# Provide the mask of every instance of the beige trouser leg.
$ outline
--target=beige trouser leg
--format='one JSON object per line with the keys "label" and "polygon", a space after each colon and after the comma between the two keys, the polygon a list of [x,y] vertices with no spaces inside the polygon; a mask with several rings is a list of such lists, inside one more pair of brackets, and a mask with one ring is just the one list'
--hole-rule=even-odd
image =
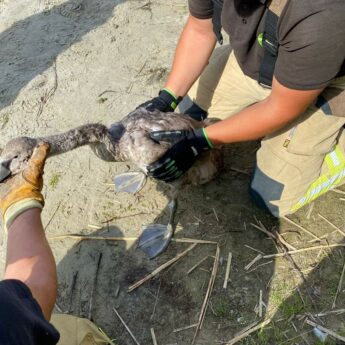
{"label": "beige trouser leg", "polygon": [[[339,106],[332,115],[326,115],[325,110],[329,104],[322,106],[310,106],[307,111],[296,120],[278,132],[265,138],[257,154],[257,164],[251,184],[251,192],[255,200],[275,216],[282,216],[295,211],[333,187],[342,183],[345,172],[345,157],[343,153],[345,146],[345,136],[342,131],[345,120],[345,111],[340,110]],[[270,93],[270,89],[264,88],[254,80],[244,75],[230,51],[229,47],[223,47],[215,51],[209,64],[203,74],[193,87],[188,95],[194,103],[209,113],[209,117],[226,118],[246,107],[267,97]],[[340,90],[345,90],[345,78],[339,78],[331,85]],[[332,160],[339,164],[334,165]]]}
{"label": "beige trouser leg", "polygon": [[90,321],[86,319],[64,314],[53,314],[51,321],[55,328],[59,331],[60,335],[60,339],[57,345],[115,345],[97,326]]}
{"label": "beige trouser leg", "polygon": [[200,107],[208,112],[210,117],[216,117],[222,119],[226,118],[246,107],[259,101],[269,95],[270,90],[260,87],[257,82],[243,74],[236,60],[235,56],[231,53],[231,49],[228,45],[216,49],[208,65],[202,75],[192,87],[188,94],[189,98]]}

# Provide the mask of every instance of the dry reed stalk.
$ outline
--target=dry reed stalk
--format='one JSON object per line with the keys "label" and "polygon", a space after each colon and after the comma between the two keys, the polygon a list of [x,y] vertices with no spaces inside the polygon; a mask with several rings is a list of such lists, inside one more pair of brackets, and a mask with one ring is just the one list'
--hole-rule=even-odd
{"label": "dry reed stalk", "polygon": [[245,175],[250,176],[250,175],[247,171],[240,169],[232,167],[229,169],[229,170],[240,173]]}
{"label": "dry reed stalk", "polygon": [[289,223],[295,226],[304,232],[308,234],[315,239],[319,241],[321,240],[321,239],[310,231],[306,229],[300,225],[291,220],[285,216],[283,216],[282,219],[283,219]]}
{"label": "dry reed stalk", "polygon": [[[120,241],[135,241],[139,239],[139,237],[114,237],[92,236],[80,234],[68,234],[64,235],[58,235],[47,238],[50,240],[54,240],[70,238],[70,239],[93,240],[99,240]],[[205,244],[209,244],[218,245],[218,242],[212,241],[195,239],[187,238],[180,238],[174,239],[174,238],[170,241],[177,243],[186,243]]]}
{"label": "dry reed stalk", "polygon": [[306,338],[305,336],[306,334],[305,333],[301,333],[300,336],[306,344],[306,345],[310,345],[310,344]]}
{"label": "dry reed stalk", "polygon": [[137,345],[141,345],[140,344],[135,337],[127,325],[118,312],[115,308],[114,306],[113,309],[115,313],[119,319],[126,329],[129,334],[133,340]]}
{"label": "dry reed stalk", "polygon": [[284,341],[279,343],[279,345],[282,345],[287,343],[292,344],[292,341],[296,339],[301,338],[305,341],[307,345],[311,345],[306,341],[305,336],[306,335],[312,332],[311,330],[309,331],[308,331],[301,333],[296,336],[295,336],[292,338],[290,338]]}
{"label": "dry reed stalk", "polygon": [[117,220],[133,217],[141,215],[146,215],[149,213],[145,212],[139,212],[141,213],[130,214],[132,215],[120,216],[114,216],[106,220],[102,221],[101,220],[101,224],[106,224],[113,221],[113,220]]}
{"label": "dry reed stalk", "polygon": [[[337,232],[337,230],[333,230],[332,232],[325,234],[321,236],[320,237],[321,240],[325,240],[328,244],[327,236],[328,238],[329,236],[335,234],[333,233]],[[318,240],[312,239],[314,240],[309,240],[308,243],[312,243],[319,242]]]}
{"label": "dry reed stalk", "polygon": [[256,225],[257,224],[250,223],[250,225],[262,232],[264,233],[271,238],[276,242],[280,242],[279,241],[285,245],[288,249],[292,250],[296,250],[296,248],[291,245],[280,236],[280,234],[274,234],[266,229],[261,222],[259,222],[260,226]]}
{"label": "dry reed stalk", "polygon": [[291,251],[286,251],[288,252],[282,253],[270,254],[262,256],[263,259],[268,259],[280,257],[283,257],[287,255],[290,255],[304,252],[309,251],[321,249],[327,249],[339,247],[345,247],[345,243],[340,243],[342,244],[337,244],[323,245],[305,248],[303,248]]}
{"label": "dry reed stalk", "polygon": [[310,203],[306,216],[307,219],[309,220],[313,211],[315,203],[313,202],[311,203]]}
{"label": "dry reed stalk", "polygon": [[110,237],[96,236],[92,236],[76,234],[73,234],[69,235],[59,235],[47,238],[50,240],[67,239],[65,238],[73,239],[88,240],[92,240],[121,241],[135,241],[139,238],[137,237]]}
{"label": "dry reed stalk", "polygon": [[70,313],[72,309],[73,303],[74,291],[76,284],[79,272],[80,271],[76,271],[73,276],[71,287],[70,294],[69,307],[68,312]]}
{"label": "dry reed stalk", "polygon": [[158,345],[154,330],[154,328],[151,328],[150,330],[153,343],[153,345]]}
{"label": "dry reed stalk", "polygon": [[183,252],[179,254],[172,259],[165,263],[159,267],[142,279],[129,287],[126,292],[131,292],[140,286],[147,281],[151,279],[165,269],[170,266],[174,263],[188,254],[188,252],[195,248],[196,244],[198,243],[194,243]]}
{"label": "dry reed stalk", "polygon": [[187,271],[187,275],[194,271],[197,267],[201,265],[207,258],[212,257],[210,256],[205,256],[204,258],[197,263]]}
{"label": "dry reed stalk", "polygon": [[334,297],[333,303],[332,305],[332,309],[334,309],[336,305],[336,301],[339,293],[340,293],[343,282],[345,271],[345,261],[342,269],[342,271],[341,276],[339,281],[336,293]]}
{"label": "dry reed stalk", "polygon": [[62,200],[61,200],[55,210],[47,223],[44,227],[45,231],[46,231],[50,224],[53,219],[54,218],[62,203]]}
{"label": "dry reed stalk", "polygon": [[274,260],[269,260],[271,261],[268,261],[259,265],[252,269],[247,272],[248,273],[250,273],[256,270],[261,267],[272,263],[273,261]]}
{"label": "dry reed stalk", "polygon": [[293,321],[290,322],[296,333],[298,333],[298,330]]}
{"label": "dry reed stalk", "polygon": [[259,301],[259,318],[262,318],[263,308],[262,294],[263,294],[261,289],[260,288]]}
{"label": "dry reed stalk", "polygon": [[217,214],[215,208],[212,208],[217,222],[219,223],[219,219]]}
{"label": "dry reed stalk", "polygon": [[115,290],[115,297],[117,298],[119,294],[120,290],[120,285],[117,285],[116,289]]}
{"label": "dry reed stalk", "polygon": [[194,345],[200,329],[202,325],[206,312],[210,297],[213,290],[213,288],[216,277],[218,267],[220,251],[219,245],[217,243],[216,253],[213,267],[208,286],[204,300],[201,309],[196,330],[194,334],[193,339],[191,345]]}
{"label": "dry reed stalk", "polygon": [[[274,234],[268,231],[260,221],[258,221],[262,231],[268,235],[273,239],[275,244],[279,247],[286,256],[283,257],[292,265],[292,266],[296,271],[296,272],[304,283],[307,284],[305,277],[296,263],[288,252],[288,249],[292,250],[296,250],[296,248],[295,248],[288,243],[277,233]],[[310,294],[310,298],[313,303],[315,303],[314,302],[311,295]],[[277,247],[277,251],[279,251],[278,249]],[[302,300],[302,295],[301,298]]]}
{"label": "dry reed stalk", "polygon": [[103,226],[101,225],[88,224],[88,227],[93,228],[91,229],[99,230],[103,228]]}
{"label": "dry reed stalk", "polygon": [[263,255],[262,254],[258,254],[251,262],[244,267],[244,268],[246,271],[250,269],[255,263],[263,258]]}
{"label": "dry reed stalk", "polygon": [[161,280],[160,280],[158,288],[156,295],[155,301],[152,313],[150,317],[150,320],[152,320],[154,316],[156,308],[158,301],[159,294],[161,285]]}
{"label": "dry reed stalk", "polygon": [[188,238],[173,238],[172,241],[178,243],[187,243],[204,244],[209,244],[218,245],[218,242],[205,240],[201,240]]}
{"label": "dry reed stalk", "polygon": [[98,259],[96,268],[95,273],[94,280],[90,296],[89,310],[88,315],[88,319],[91,320],[92,320],[92,314],[93,302],[94,292],[97,284],[97,280],[100,266],[103,254],[101,253],[100,252]]}
{"label": "dry reed stalk", "polygon": [[317,324],[314,322],[308,319],[306,319],[305,322],[311,326],[314,327],[318,328],[321,331],[328,334],[329,335],[334,338],[343,341],[345,341],[345,337],[339,335],[333,331],[322,326]]}
{"label": "dry reed stalk", "polygon": [[227,264],[226,268],[226,272],[224,280],[223,287],[225,289],[227,288],[228,280],[229,280],[230,272],[232,257],[232,253],[230,252],[229,251]]}
{"label": "dry reed stalk", "polygon": [[327,316],[333,314],[340,315],[345,313],[345,309],[336,309],[338,310],[333,310],[326,312],[319,313],[312,316],[318,317],[320,317]]}
{"label": "dry reed stalk", "polygon": [[182,331],[187,330],[191,328],[194,328],[198,326],[198,323],[197,323],[195,324],[194,324],[187,326],[179,328],[173,330],[173,333],[176,333]]}
{"label": "dry reed stalk", "polygon": [[256,326],[248,330],[244,331],[241,332],[232,339],[225,344],[226,345],[232,345],[236,343],[245,338],[254,332],[262,328],[271,322],[271,319],[267,319]]}
{"label": "dry reed stalk", "polygon": [[[48,238],[48,240],[62,240],[66,238],[81,240],[93,240],[114,241],[135,241],[139,239],[139,237],[115,237],[111,236],[107,237],[101,236],[93,236],[78,234],[71,234],[69,235],[59,235],[53,236]],[[212,241],[193,239],[195,238],[185,238],[181,237],[183,238],[175,238],[171,239],[171,242],[180,243],[185,243],[206,244],[214,244],[218,245],[218,242]]]}
{"label": "dry reed stalk", "polygon": [[291,250],[295,250],[296,248],[287,242],[277,231],[274,233],[270,232],[263,224],[260,220],[259,223],[260,227],[266,231],[266,233],[270,233],[274,236],[273,238],[277,243],[279,245],[283,244],[286,248]]}
{"label": "dry reed stalk", "polygon": [[254,322],[248,325],[239,332],[236,333],[235,336],[239,336],[238,335],[243,333],[251,329],[260,323],[258,322],[260,321],[254,321]]}
{"label": "dry reed stalk", "polygon": [[345,232],[341,230],[341,229],[336,226],[326,218],[319,213],[318,216],[326,222],[341,234],[345,237]]}
{"label": "dry reed stalk", "polygon": [[335,189],[330,189],[330,190],[339,194],[341,194],[345,195],[345,192],[341,190],[334,188]]}
{"label": "dry reed stalk", "polygon": [[248,245],[243,245],[246,247],[250,249],[263,255],[265,255],[265,253],[259,250]]}

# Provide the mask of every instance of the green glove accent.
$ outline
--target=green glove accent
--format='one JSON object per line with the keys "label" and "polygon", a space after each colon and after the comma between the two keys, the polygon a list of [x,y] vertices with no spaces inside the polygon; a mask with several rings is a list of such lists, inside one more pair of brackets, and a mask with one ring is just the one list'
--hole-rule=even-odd
{"label": "green glove accent", "polygon": [[171,90],[167,88],[163,88],[159,93],[159,97],[169,106],[170,106],[172,110],[175,110],[179,103],[181,102],[182,98],[183,97],[177,97]]}
{"label": "green glove accent", "polygon": [[208,144],[211,149],[214,147],[212,143],[208,137],[207,133],[206,132],[205,128],[202,128],[202,132]]}

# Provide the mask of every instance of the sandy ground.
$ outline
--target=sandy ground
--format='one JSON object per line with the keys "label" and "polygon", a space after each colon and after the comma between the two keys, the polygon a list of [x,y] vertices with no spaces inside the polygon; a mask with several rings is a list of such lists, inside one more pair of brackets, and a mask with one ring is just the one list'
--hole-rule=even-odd
{"label": "sandy ground", "polygon": [[[69,1],[47,0],[0,0],[0,147],[17,135],[43,136],[63,131],[85,123],[100,122],[108,125],[124,116],[140,103],[157,93],[169,70],[176,41],[187,14],[186,2],[149,1],[89,0]],[[131,340],[114,313],[113,306],[117,309],[141,344],[152,344],[150,328],[154,328],[159,345],[190,344],[196,327],[174,332],[179,328],[197,323],[209,280],[215,253],[215,245],[199,245],[184,258],[167,270],[132,293],[127,293],[128,286],[187,248],[190,244],[172,243],[167,252],[151,262],[129,241],[92,240],[79,242],[69,238],[52,239],[58,235],[77,234],[107,237],[112,236],[135,237],[140,233],[141,225],[156,221],[167,222],[166,191],[150,180],[137,196],[114,193],[112,179],[117,173],[135,169],[131,165],[102,162],[86,147],[48,160],[46,169],[44,194],[46,198],[43,220],[58,265],[59,293],[56,310],[91,318],[121,345],[132,344]],[[286,222],[277,222],[253,206],[247,193],[249,172],[253,165],[257,144],[234,145],[226,149],[226,167],[217,180],[205,186],[190,189],[181,195],[177,217],[179,222],[177,236],[216,241],[220,247],[220,264],[205,321],[195,344],[213,345],[224,343],[245,327],[260,320],[257,307],[261,289],[263,293],[263,316],[273,318],[268,327],[243,340],[241,344],[303,344],[316,344],[317,340],[310,332],[312,328],[304,323],[301,315],[330,311],[336,294],[344,260],[344,250],[340,248],[313,251],[293,256],[294,262],[282,259],[262,259],[245,271],[245,267],[258,254],[253,248],[266,254],[277,253],[275,244],[249,224],[261,222],[269,229],[278,230],[290,244],[298,248],[311,247],[313,236]],[[293,220],[317,236],[328,235],[321,245],[340,243],[343,236],[318,215],[323,215],[340,229],[344,228],[344,203],[341,195],[332,192],[316,201],[312,210],[307,207],[293,216]],[[345,327],[343,315],[315,318],[317,322],[344,336]],[[233,256],[230,280],[227,289],[222,289],[229,251]],[[344,307],[344,290],[340,286],[335,309]],[[205,257],[205,261],[189,275],[188,270]],[[3,269],[5,248],[2,244],[0,265]],[[328,344],[335,344],[328,336]]]}

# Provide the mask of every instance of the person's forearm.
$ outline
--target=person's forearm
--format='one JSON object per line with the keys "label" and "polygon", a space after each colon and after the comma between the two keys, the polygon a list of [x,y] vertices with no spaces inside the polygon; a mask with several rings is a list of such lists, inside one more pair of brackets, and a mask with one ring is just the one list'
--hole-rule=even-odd
{"label": "person's forearm", "polygon": [[278,113],[272,112],[269,108],[266,100],[265,100],[246,108],[238,113],[225,120],[216,123],[206,128],[206,133],[210,141],[215,145],[224,144],[254,140],[261,138],[279,129],[292,120],[280,117]]}
{"label": "person's forearm", "polygon": [[206,133],[210,141],[215,145],[254,140],[259,139],[282,128],[302,114],[322,91],[322,89],[310,90],[295,90],[289,89],[280,84],[274,77],[273,80],[273,85],[271,93],[267,98],[253,105],[248,107],[227,119],[216,123],[206,128]]}
{"label": "person's forearm", "polygon": [[199,76],[207,64],[210,56],[215,46],[216,42],[211,19],[201,20],[190,16],[184,29],[180,37],[176,50],[172,68],[166,83],[165,87],[172,91],[177,96],[184,96]]}
{"label": "person's forearm", "polygon": [[37,208],[33,208],[23,213],[17,217],[11,225],[8,231],[7,253],[6,264],[4,279],[16,279],[25,283],[29,288],[41,307],[45,318],[49,320],[55,303],[57,292],[57,278],[55,261],[45,235],[41,221],[40,214],[41,210]]}

